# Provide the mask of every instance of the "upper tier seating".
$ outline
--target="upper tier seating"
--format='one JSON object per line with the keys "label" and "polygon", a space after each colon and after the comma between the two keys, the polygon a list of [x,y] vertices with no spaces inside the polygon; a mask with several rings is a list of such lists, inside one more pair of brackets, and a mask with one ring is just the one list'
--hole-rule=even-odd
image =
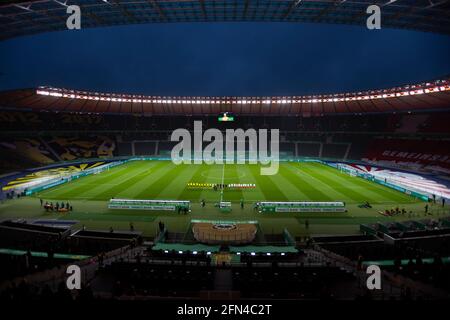
{"label": "upper tier seating", "polygon": [[28,159],[32,162],[38,164],[49,164],[57,160],[57,159],[41,140],[38,138],[25,138],[19,139],[2,137],[0,140],[0,152],[11,153],[18,155],[26,159]]}
{"label": "upper tier seating", "polygon": [[0,130],[33,131],[41,131],[64,130],[80,131],[93,130],[150,131],[173,130],[179,128],[193,129],[193,122],[197,120],[203,122],[204,129],[213,128],[225,129],[230,128],[256,129],[265,128],[270,129],[276,128],[289,131],[308,132],[404,132],[412,133],[419,132],[430,132],[443,133],[448,132],[448,125],[450,118],[450,114],[446,112],[411,114],[370,114],[357,115],[353,114],[309,117],[300,117],[287,114],[283,115],[259,116],[237,115],[235,122],[225,123],[218,123],[216,115],[201,116],[166,116],[89,114],[20,112],[0,111]]}
{"label": "upper tier seating", "polygon": [[90,137],[53,137],[48,140],[48,144],[59,156],[63,160],[74,160],[80,158],[112,157],[115,149],[115,141],[109,137],[103,136],[92,136]]}
{"label": "upper tier seating", "polygon": [[430,169],[437,171],[450,172],[450,141],[427,140],[407,139],[375,139],[369,144],[365,158],[371,161],[382,161],[386,163],[389,162],[394,165],[413,166],[417,168]]}

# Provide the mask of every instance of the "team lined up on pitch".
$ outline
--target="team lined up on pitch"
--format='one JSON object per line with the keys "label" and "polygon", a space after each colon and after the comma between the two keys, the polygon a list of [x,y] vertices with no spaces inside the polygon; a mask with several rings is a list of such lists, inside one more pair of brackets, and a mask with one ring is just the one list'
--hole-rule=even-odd
{"label": "team lined up on pitch", "polygon": [[187,188],[190,189],[213,189],[214,191],[226,189],[252,189],[256,188],[256,184],[224,184],[204,183],[199,183],[191,182],[187,184]]}

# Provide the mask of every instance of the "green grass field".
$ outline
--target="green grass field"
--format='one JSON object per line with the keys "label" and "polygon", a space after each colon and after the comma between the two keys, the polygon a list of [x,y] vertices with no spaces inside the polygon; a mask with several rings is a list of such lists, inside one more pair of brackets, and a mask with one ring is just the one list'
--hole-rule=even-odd
{"label": "green grass field", "polygon": [[[286,228],[295,236],[315,234],[346,234],[358,232],[360,223],[423,217],[424,203],[402,193],[357,177],[352,177],[320,163],[306,162],[281,162],[278,174],[271,176],[260,176],[260,165],[175,165],[169,161],[131,161],[100,174],[87,176],[45,191],[30,197],[8,201],[0,205],[0,218],[22,217],[27,218],[53,218],[78,220],[88,228],[105,229],[112,227],[117,230],[128,230],[131,221],[136,229],[142,231],[147,235],[155,235],[157,222],[164,221],[170,230],[180,232],[187,231],[190,220],[194,218],[244,220],[258,220],[263,233],[277,233]],[[252,211],[253,202],[265,200],[277,201],[346,201],[348,213],[280,213],[262,214]],[[192,201],[192,213],[186,216],[171,212],[163,212],[128,210],[111,210],[107,208],[108,201],[111,197],[137,199],[171,199],[188,200]],[[221,199],[221,191],[205,190],[191,190],[186,187],[188,182],[223,183],[255,183],[257,188],[244,190],[225,190],[222,199],[233,202],[233,210],[229,213],[222,213],[213,205]],[[70,201],[75,210],[68,214],[47,213],[40,207],[38,197],[48,201]],[[382,216],[378,212],[398,205],[414,212],[412,216],[390,218]],[[362,209],[357,206],[367,200],[373,205],[373,209]],[[240,199],[244,199],[246,203],[244,210],[239,207]],[[206,207],[202,208],[199,203],[202,198],[207,201]],[[431,208],[434,215],[442,214],[438,208]],[[304,221],[309,220],[310,226],[306,230]]]}

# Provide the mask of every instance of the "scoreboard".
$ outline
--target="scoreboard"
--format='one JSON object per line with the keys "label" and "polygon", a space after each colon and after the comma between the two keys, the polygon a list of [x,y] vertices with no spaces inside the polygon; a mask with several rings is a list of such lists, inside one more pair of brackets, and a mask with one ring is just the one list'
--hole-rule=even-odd
{"label": "scoreboard", "polygon": [[228,112],[224,112],[219,114],[218,119],[219,122],[233,122],[235,120],[235,116],[232,113]]}

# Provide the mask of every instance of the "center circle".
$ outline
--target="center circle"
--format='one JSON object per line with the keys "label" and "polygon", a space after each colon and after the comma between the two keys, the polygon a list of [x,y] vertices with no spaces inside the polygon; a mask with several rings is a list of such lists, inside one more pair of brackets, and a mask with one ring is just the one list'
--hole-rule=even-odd
{"label": "center circle", "polygon": [[236,225],[235,224],[221,223],[219,224],[214,224],[213,227],[214,229],[221,230],[232,230],[236,229]]}

